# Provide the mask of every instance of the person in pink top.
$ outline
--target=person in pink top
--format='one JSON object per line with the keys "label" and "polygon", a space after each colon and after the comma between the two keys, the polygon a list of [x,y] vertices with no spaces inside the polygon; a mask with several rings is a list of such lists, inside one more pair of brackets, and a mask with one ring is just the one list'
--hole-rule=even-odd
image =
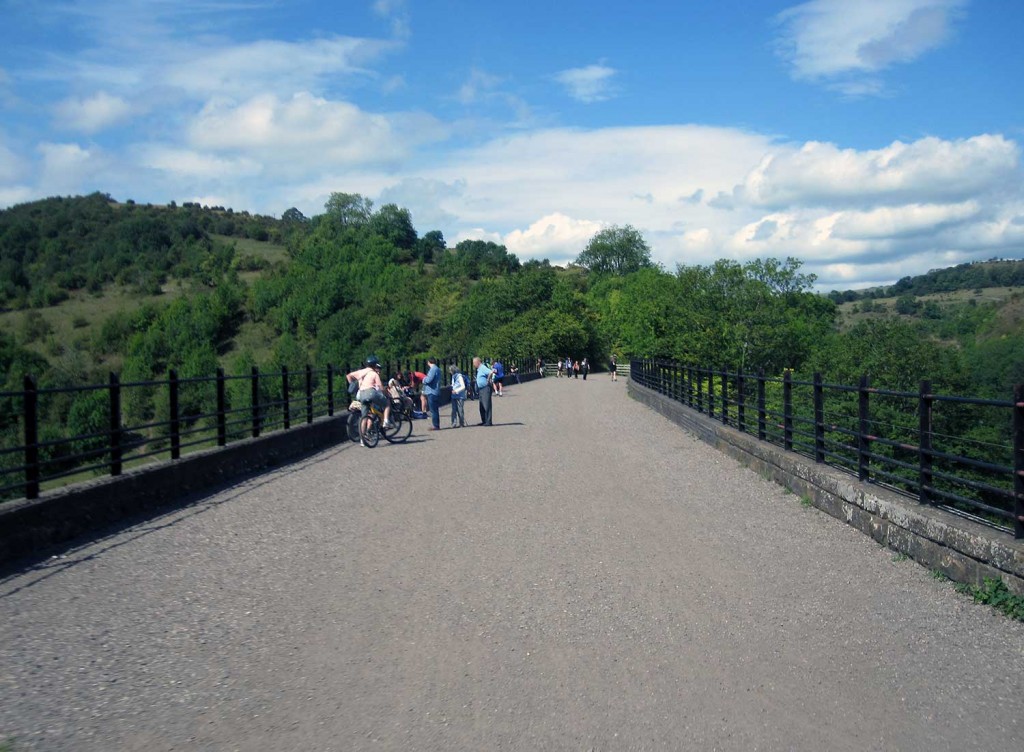
{"label": "person in pink top", "polygon": [[[352,372],[346,375],[346,380],[351,383],[355,380],[358,384],[358,391],[355,398],[362,404],[361,415],[361,433],[367,426],[370,402],[384,411],[384,428],[390,428],[390,401],[385,394],[383,384],[380,378],[380,363],[376,356],[370,355],[366,361],[366,367]],[[363,445],[362,438],[359,443]]]}

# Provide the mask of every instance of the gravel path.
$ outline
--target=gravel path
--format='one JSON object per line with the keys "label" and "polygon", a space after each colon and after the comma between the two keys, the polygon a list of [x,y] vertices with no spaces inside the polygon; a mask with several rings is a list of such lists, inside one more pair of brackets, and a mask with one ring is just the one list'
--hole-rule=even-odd
{"label": "gravel path", "polygon": [[92,543],[0,582],[0,739],[14,738],[14,750],[657,750],[662,749],[947,750],[1024,748],[1024,626],[957,595],[951,587],[758,477],[625,396],[625,386],[602,375],[586,381],[550,379],[510,389],[495,405],[495,427],[427,433],[421,420],[409,445],[363,450],[349,444],[225,490],[201,503]]}

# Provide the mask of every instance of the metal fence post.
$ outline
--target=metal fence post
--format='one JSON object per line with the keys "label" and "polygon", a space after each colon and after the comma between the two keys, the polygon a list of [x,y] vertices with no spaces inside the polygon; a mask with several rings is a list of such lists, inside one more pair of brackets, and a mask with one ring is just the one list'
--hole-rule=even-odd
{"label": "metal fence post", "polygon": [[737,424],[738,430],[742,433],[746,433],[745,406],[745,399],[746,379],[742,371],[738,371],[736,376],[737,382],[737,393],[738,397],[737,404]]}
{"label": "metal fence post", "polygon": [[757,376],[757,431],[759,440],[764,442],[767,438],[766,421],[766,405],[765,382],[764,369],[759,369]]}
{"label": "metal fence post", "polygon": [[224,368],[218,367],[216,371],[216,398],[217,442],[218,446],[225,446],[227,442],[226,417],[226,386]]}
{"label": "metal fence post", "polygon": [[334,370],[332,364],[327,364],[327,412],[328,416],[334,416]]}
{"label": "metal fence post", "polygon": [[815,462],[820,463],[825,463],[825,434],[823,400],[823,382],[821,373],[814,373],[813,378],[813,389],[815,432],[814,431],[815,451]]}
{"label": "metal fence post", "polygon": [[707,369],[707,393],[708,415],[712,420],[715,416],[715,400],[714,377],[714,372],[712,368],[708,367]]}
{"label": "metal fence post", "polygon": [[250,378],[251,380],[251,406],[252,428],[252,437],[257,439],[260,435],[261,425],[259,385],[259,372],[257,366],[252,366]]}
{"label": "metal fence post", "polygon": [[701,368],[695,368],[696,378],[696,394],[697,412],[704,412],[703,399],[703,385],[701,372]]}
{"label": "metal fence post", "polygon": [[1024,384],[1017,384],[1014,389],[1014,417],[1013,421],[1014,433],[1013,447],[1014,451],[1014,488],[1015,492],[1014,515],[1014,522],[1015,538],[1024,538]]}
{"label": "metal fence post", "polygon": [[283,429],[290,429],[290,409],[289,394],[288,371],[287,366],[282,365],[281,370],[282,390],[281,394],[282,408],[282,417]]}
{"label": "metal fence post", "polygon": [[308,363],[305,367],[305,385],[306,407],[306,423],[310,425],[313,421],[313,402],[312,379],[312,371],[311,367]]}
{"label": "metal fence post", "polygon": [[792,402],[792,372],[788,369],[784,371],[783,390],[784,443],[785,450],[791,451],[793,447],[793,425]]}
{"label": "metal fence post", "polygon": [[111,372],[109,378],[110,426],[110,475],[119,476],[122,471],[122,445],[121,408],[121,393],[119,377],[116,373]]}
{"label": "metal fence post", "polygon": [[168,374],[169,408],[170,454],[172,460],[176,460],[180,458],[180,429],[179,406],[179,383],[177,373],[175,369],[169,369]]}
{"label": "metal fence post", "polygon": [[869,438],[869,393],[870,383],[867,375],[862,375],[858,392],[858,415],[859,419],[858,430],[858,477],[860,481],[867,481],[870,475]]}
{"label": "metal fence post", "polygon": [[931,503],[932,499],[930,491],[933,483],[932,464],[932,423],[933,401],[931,394],[931,381],[924,380],[920,382],[919,401],[919,434],[918,438],[919,472],[918,490],[920,503]]}
{"label": "metal fence post", "polygon": [[25,446],[24,450],[25,468],[25,499],[38,499],[40,473],[38,435],[38,395],[36,383],[31,376],[25,375],[23,381],[23,423]]}
{"label": "metal fence post", "polygon": [[692,408],[694,403],[693,394],[693,389],[692,366],[687,365],[685,374],[686,380],[686,403],[688,407]]}
{"label": "metal fence post", "polygon": [[721,382],[721,420],[724,425],[728,425],[728,416],[729,412],[728,405],[728,378],[727,369],[723,368],[720,374]]}

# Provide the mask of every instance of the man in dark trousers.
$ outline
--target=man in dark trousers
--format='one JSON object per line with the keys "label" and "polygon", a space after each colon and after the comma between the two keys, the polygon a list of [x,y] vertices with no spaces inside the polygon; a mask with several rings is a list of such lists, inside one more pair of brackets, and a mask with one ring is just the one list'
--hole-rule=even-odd
{"label": "man in dark trousers", "polygon": [[488,426],[492,426],[492,392],[490,380],[492,372],[490,368],[482,362],[481,358],[475,357],[473,360],[473,366],[475,370],[475,382],[479,397],[480,425]]}

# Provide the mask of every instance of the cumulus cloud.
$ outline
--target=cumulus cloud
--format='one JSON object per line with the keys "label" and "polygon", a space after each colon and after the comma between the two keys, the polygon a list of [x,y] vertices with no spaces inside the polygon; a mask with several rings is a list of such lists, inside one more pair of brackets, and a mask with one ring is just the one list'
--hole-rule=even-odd
{"label": "cumulus cloud", "polygon": [[597,221],[575,219],[559,212],[555,212],[539,219],[531,224],[524,230],[515,230],[503,236],[503,242],[510,251],[525,259],[536,258],[546,258],[555,263],[563,263],[572,260],[595,234],[607,225]]}
{"label": "cumulus cloud", "polygon": [[125,120],[131,115],[132,108],[126,100],[118,96],[113,96],[103,90],[89,97],[83,98],[71,97],[57,104],[55,111],[60,125],[64,128],[90,134],[100,131]]}
{"label": "cumulus cloud", "polygon": [[782,12],[777,18],[780,25],[779,52],[789,62],[794,78],[824,82],[847,94],[856,96],[882,93],[884,89],[881,79],[874,75],[895,64],[909,62],[942,45],[951,35],[953,26],[962,13],[967,0],[860,0],[854,3],[843,0],[812,0]]}
{"label": "cumulus cloud", "polygon": [[567,69],[555,74],[554,79],[564,86],[570,97],[584,103],[593,103],[610,99],[615,93],[612,80],[617,71],[603,64],[593,64],[584,67]]}

